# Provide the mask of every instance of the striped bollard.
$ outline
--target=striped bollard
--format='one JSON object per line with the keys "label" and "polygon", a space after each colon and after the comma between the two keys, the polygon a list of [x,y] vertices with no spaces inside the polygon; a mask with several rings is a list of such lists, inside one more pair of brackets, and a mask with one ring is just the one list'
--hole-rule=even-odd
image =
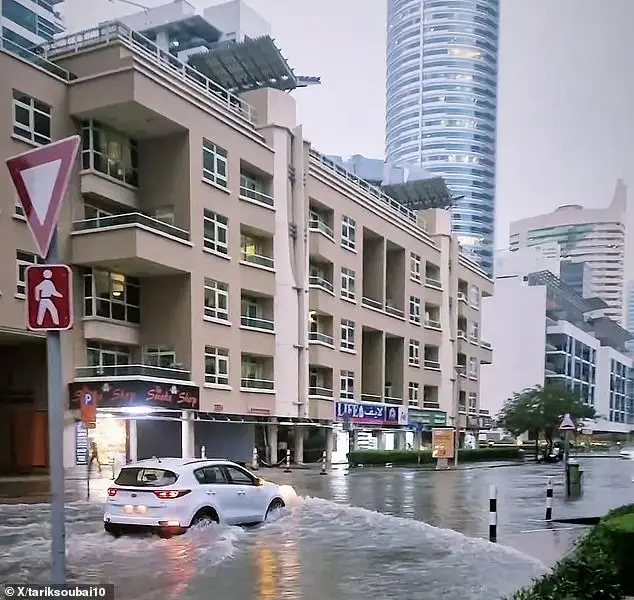
{"label": "striped bollard", "polygon": [[545,516],[546,521],[552,521],[552,514],[553,492],[553,482],[552,478],[548,478],[546,490],[546,518]]}
{"label": "striped bollard", "polygon": [[259,459],[257,447],[253,449],[252,458],[252,470],[258,470],[259,468]]}
{"label": "striped bollard", "polygon": [[497,488],[495,485],[491,485],[489,495],[489,541],[494,543],[497,542]]}
{"label": "striped bollard", "polygon": [[323,450],[322,459],[321,463],[322,462],[320,474],[323,475],[327,475],[327,452]]}
{"label": "striped bollard", "polygon": [[286,452],[285,467],[284,472],[287,473],[291,473],[290,463],[291,461],[291,454],[290,449],[287,449]]}

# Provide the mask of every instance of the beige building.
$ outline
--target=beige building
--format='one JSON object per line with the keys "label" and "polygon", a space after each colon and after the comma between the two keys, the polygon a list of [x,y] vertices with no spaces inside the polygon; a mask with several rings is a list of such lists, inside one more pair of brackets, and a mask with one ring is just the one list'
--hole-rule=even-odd
{"label": "beige building", "polygon": [[[303,136],[291,95],[267,88],[236,97],[146,42],[141,45],[123,25],[113,25],[60,39],[35,63],[0,51],[3,111],[0,123],[2,154],[7,157],[79,132],[82,138],[81,153],[61,215],[58,235],[62,259],[72,265],[75,278],[75,327],[62,336],[64,381],[69,387],[66,415],[66,464],[79,463],[86,433],[78,424],[80,395],[91,391],[99,402],[96,436],[107,459],[123,453],[129,458],[157,455],[227,455],[237,460],[249,460],[257,425],[267,425],[265,443],[276,449],[278,426],[330,425],[338,401],[411,409],[445,411],[450,421],[459,397],[464,427],[479,408],[479,364],[491,362],[491,347],[480,339],[480,298],[492,294],[493,284],[477,266],[459,254],[446,210],[415,214],[321,156]],[[46,466],[46,351],[43,337],[24,331],[24,268],[38,259],[6,169],[1,171],[0,260],[0,471],[21,471]],[[302,435],[294,443],[300,461]]]}

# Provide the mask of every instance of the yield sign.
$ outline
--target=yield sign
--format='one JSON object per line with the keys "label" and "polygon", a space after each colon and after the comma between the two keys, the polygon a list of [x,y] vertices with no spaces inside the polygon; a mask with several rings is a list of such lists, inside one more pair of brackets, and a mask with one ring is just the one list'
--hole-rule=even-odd
{"label": "yield sign", "polygon": [[65,196],[80,142],[80,136],[72,136],[57,142],[34,149],[6,160],[7,167],[25,213],[28,224],[42,258],[46,258],[58,220],[62,202]]}
{"label": "yield sign", "polygon": [[563,418],[562,422],[559,428],[561,430],[574,430],[575,426],[570,414],[566,413]]}

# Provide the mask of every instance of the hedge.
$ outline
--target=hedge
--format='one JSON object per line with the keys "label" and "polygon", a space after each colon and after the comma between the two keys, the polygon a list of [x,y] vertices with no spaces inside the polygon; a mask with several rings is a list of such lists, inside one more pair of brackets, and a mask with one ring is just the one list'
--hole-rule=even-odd
{"label": "hedge", "polygon": [[509,600],[620,600],[627,596],[634,594],[634,518],[634,505],[628,505],[612,511],[583,539],[573,554],[557,564],[553,571],[536,581],[532,588],[522,590],[513,595]]}
{"label": "hedge", "polygon": [[[384,465],[388,463],[395,465],[416,465],[435,464],[436,460],[429,451],[392,451],[370,450],[352,451],[348,456],[348,460],[351,466],[366,465]],[[459,462],[473,462],[519,460],[523,454],[518,447],[494,447],[459,451]]]}

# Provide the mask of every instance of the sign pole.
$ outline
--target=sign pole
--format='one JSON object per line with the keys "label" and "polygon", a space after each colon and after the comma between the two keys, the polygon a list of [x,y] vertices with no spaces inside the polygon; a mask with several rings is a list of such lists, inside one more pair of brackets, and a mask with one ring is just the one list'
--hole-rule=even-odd
{"label": "sign pole", "polygon": [[[63,395],[61,339],[59,331],[48,331],[47,336],[48,396],[49,454],[51,498],[51,551],[52,555],[51,582],[55,584],[64,584],[66,571],[65,507],[63,444],[64,416]],[[46,264],[54,264],[59,260],[57,227],[55,229],[47,257]]]}

